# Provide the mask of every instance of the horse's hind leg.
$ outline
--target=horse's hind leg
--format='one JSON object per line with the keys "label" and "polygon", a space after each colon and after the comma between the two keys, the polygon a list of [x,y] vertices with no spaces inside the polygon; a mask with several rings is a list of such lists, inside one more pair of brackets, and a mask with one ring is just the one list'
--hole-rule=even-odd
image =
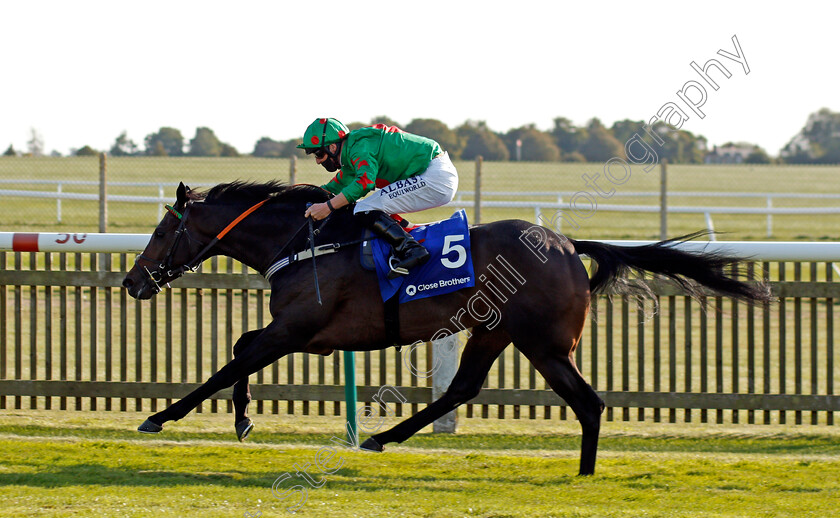
{"label": "horse's hind leg", "polygon": [[480,328],[476,328],[467,343],[461,358],[458,370],[448,389],[441,397],[413,416],[390,429],[372,436],[361,445],[363,449],[382,451],[385,444],[393,442],[403,442],[424,427],[478,395],[482,385],[494,361],[510,342],[510,337],[503,331],[490,331]]}
{"label": "horse's hind leg", "polygon": [[[234,384],[232,397],[235,413],[235,428],[239,441],[244,441],[255,425],[247,415],[247,409],[251,399],[249,388],[249,381],[246,375]],[[236,357],[243,353],[252,342],[264,329],[259,329],[247,332],[239,338],[233,348],[233,355]]]}
{"label": "horse's hind leg", "polygon": [[571,353],[563,354],[559,351],[546,350],[544,346],[538,351],[530,347],[521,347],[516,344],[544,377],[554,391],[563,398],[575,413],[582,427],[582,438],[580,468],[580,475],[590,475],[594,473],[600,428],[600,418],[604,408],[604,402],[584,379],[574,362]]}

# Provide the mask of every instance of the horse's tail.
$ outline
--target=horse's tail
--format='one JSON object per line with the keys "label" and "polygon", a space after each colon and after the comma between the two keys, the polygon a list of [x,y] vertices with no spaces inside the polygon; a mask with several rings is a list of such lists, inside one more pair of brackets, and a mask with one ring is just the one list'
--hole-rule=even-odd
{"label": "horse's tail", "polygon": [[570,240],[579,254],[586,254],[598,264],[590,280],[590,290],[594,294],[614,286],[619,293],[629,291],[635,286],[638,290],[639,284],[632,286],[627,282],[626,275],[631,271],[639,273],[646,271],[665,276],[675,281],[692,296],[702,296],[699,284],[721,294],[749,302],[769,302],[773,299],[768,286],[760,282],[747,282],[738,279],[746,277],[738,265],[747,259],[715,253],[684,252],[673,247],[677,243],[706,235],[707,230],[647,245],[631,247],[617,246],[591,241]]}

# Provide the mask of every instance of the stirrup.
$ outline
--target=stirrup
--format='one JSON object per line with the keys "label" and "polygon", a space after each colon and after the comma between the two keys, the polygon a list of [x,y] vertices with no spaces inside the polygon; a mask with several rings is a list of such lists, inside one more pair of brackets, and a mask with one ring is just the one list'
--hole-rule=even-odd
{"label": "stirrup", "polygon": [[400,275],[409,275],[409,270],[403,267],[396,266],[400,260],[395,256],[390,256],[388,261],[390,270],[388,277],[389,279],[393,279]]}

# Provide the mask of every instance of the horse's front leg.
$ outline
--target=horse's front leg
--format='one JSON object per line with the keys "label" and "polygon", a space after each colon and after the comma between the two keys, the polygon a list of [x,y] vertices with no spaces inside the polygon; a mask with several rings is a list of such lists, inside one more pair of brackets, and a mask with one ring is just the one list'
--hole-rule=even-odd
{"label": "horse's front leg", "polygon": [[[301,348],[290,345],[286,326],[275,320],[269,326],[252,336],[250,345],[242,349],[241,353],[208,379],[205,383],[183,398],[169,406],[164,410],[149,417],[137,430],[146,433],[156,433],[161,431],[165,422],[181,419],[205,400],[218,391],[229,387],[270,364],[289,353],[301,351]],[[243,394],[241,390],[237,393],[241,406],[248,398],[247,391]],[[246,403],[241,407],[243,416]]]}
{"label": "horse's front leg", "polygon": [[[247,415],[247,409],[251,400],[249,388],[249,380],[248,376],[244,376],[234,384],[233,389],[232,400],[234,405],[235,421],[235,429],[240,442],[245,440],[254,427],[252,420]],[[233,351],[234,358],[240,356],[253,342],[258,335],[263,332],[263,328],[258,330],[250,331],[242,335],[234,346]]]}

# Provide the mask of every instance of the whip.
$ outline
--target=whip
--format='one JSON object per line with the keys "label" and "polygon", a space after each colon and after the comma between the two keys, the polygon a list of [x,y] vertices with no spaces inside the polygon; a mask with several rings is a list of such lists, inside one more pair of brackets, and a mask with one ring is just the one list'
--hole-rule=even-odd
{"label": "whip", "polygon": [[[322,305],[322,301],[320,293],[315,255],[314,233],[313,218],[310,216],[308,219],[309,237],[310,247],[312,255],[312,259],[314,279],[317,299],[319,305]],[[309,208],[313,203],[307,203],[307,208]]]}

